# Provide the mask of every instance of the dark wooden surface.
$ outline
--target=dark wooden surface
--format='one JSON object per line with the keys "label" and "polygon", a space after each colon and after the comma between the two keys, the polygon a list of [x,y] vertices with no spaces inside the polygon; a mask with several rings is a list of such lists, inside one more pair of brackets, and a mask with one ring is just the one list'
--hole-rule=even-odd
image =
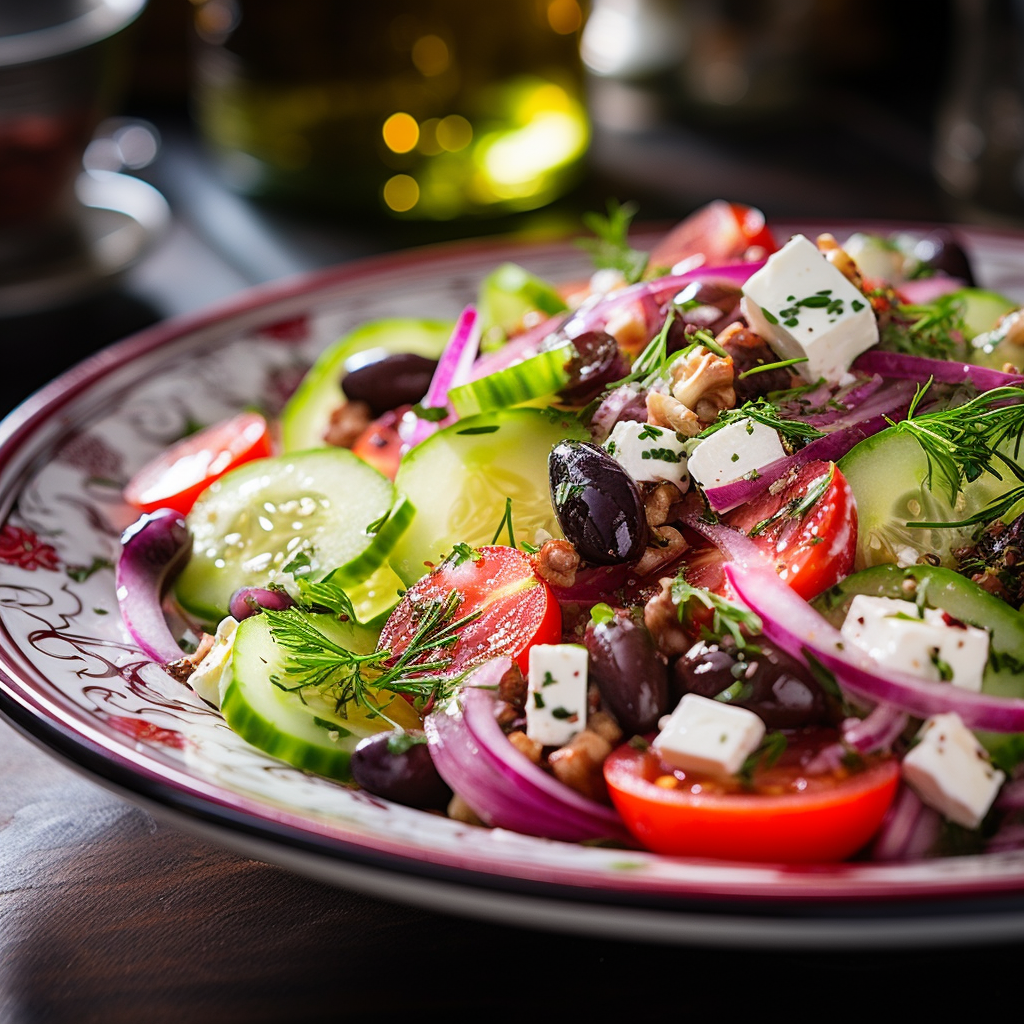
{"label": "dark wooden surface", "polygon": [[[598,937],[556,935],[421,911],[318,883],[242,856],[157,819],[62,765],[0,720],[0,1022],[267,1022],[335,1019],[402,1020],[432,1011],[457,1018],[482,1010],[495,1019],[569,1012],[605,1019],[728,1009],[728,1017],[812,1003],[819,1012],[850,1004],[858,1018],[888,1002],[890,984],[915,1013],[972,995],[978,1007],[1007,1005],[1024,942],[959,950],[836,953],[665,947]],[[117,289],[74,308],[3,321],[4,374],[0,380],[0,403],[4,411],[66,366],[98,347],[164,316],[195,308],[256,281],[395,243],[391,236],[317,234],[311,246],[305,226],[279,233],[280,221],[256,211],[245,223],[245,238],[215,229],[209,214],[253,213],[215,187],[182,149],[171,145],[163,158],[161,183],[175,205],[176,225],[167,241]]]}

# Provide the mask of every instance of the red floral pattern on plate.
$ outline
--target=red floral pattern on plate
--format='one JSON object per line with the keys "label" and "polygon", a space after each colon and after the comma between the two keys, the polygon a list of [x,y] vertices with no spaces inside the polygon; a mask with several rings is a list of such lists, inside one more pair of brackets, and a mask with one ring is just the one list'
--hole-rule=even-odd
{"label": "red floral pattern on plate", "polygon": [[31,570],[41,569],[56,570],[60,568],[60,559],[55,548],[51,545],[40,540],[34,532],[7,522],[0,530],[0,562]]}

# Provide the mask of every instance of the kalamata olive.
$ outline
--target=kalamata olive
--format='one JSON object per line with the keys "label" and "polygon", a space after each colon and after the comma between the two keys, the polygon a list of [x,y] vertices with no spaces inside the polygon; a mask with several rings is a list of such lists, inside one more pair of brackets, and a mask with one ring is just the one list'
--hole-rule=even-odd
{"label": "kalamata olive", "polygon": [[975,281],[970,262],[966,253],[950,230],[945,228],[939,228],[924,236],[914,245],[913,254],[925,267],[964,280],[969,286],[974,286]]}
{"label": "kalamata olive", "polygon": [[646,547],[648,532],[644,506],[635,482],[607,452],[590,442],[565,440],[553,447],[548,459],[549,481],[554,511],[565,537],[573,543],[582,558],[593,564],[609,565],[633,561],[641,555]]}
{"label": "kalamata olive", "polygon": [[235,591],[229,601],[228,612],[234,618],[240,621],[252,615],[261,609],[282,610],[294,605],[294,601],[287,592],[279,588],[275,589],[255,587],[242,587]]}
{"label": "kalamata olive", "polygon": [[417,730],[394,730],[375,734],[362,740],[353,752],[350,763],[353,779],[362,788],[373,794],[403,805],[424,809],[444,809],[452,798],[452,792],[438,774],[431,758],[425,734]]}
{"label": "kalamata olive", "polygon": [[575,404],[582,404],[592,400],[605,385],[622,378],[630,371],[614,338],[602,330],[586,331],[571,340],[576,352],[566,368],[571,380],[559,394],[564,401]]}
{"label": "kalamata olive", "polygon": [[641,734],[654,730],[660,717],[668,711],[669,697],[667,664],[657,650],[656,644],[646,627],[636,622],[627,612],[619,610],[611,620],[587,625],[585,644],[589,654],[589,677],[597,686],[605,703],[613,714],[626,735]]}
{"label": "kalamata olive", "polygon": [[673,683],[678,696],[688,692],[711,698],[734,687],[729,703],[749,709],[760,716],[768,728],[798,728],[811,725],[832,725],[837,717],[835,703],[803,666],[761,636],[741,651],[730,636],[717,643],[700,640],[672,665]]}
{"label": "kalamata olive", "polygon": [[769,365],[779,361],[779,357],[774,353],[760,336],[747,328],[733,333],[723,341],[723,348],[732,357],[735,377],[733,384],[738,405],[773,391],[785,390],[791,386],[791,372],[784,368],[762,371],[741,379],[741,373],[759,366]]}
{"label": "kalamata olive", "polygon": [[742,293],[740,289],[730,285],[705,282],[693,282],[682,290],[675,298],[676,315],[670,328],[667,340],[668,353],[678,351],[690,344],[690,336],[694,329],[706,329],[716,335],[727,326],[739,319],[739,310]]}
{"label": "kalamata olive", "polygon": [[411,353],[388,354],[380,359],[363,363],[348,370],[341,382],[341,387],[349,401],[363,401],[369,405],[374,418],[402,405],[410,405],[420,401],[426,393],[437,365],[436,361]]}

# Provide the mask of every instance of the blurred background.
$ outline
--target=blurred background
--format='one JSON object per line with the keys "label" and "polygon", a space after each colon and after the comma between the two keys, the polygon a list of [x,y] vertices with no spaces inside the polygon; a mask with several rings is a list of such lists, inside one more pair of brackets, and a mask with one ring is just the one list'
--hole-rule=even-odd
{"label": "blurred background", "polygon": [[[947,220],[1014,227],[1024,222],[1024,73],[1021,0],[950,0],[895,4],[874,0],[506,0],[490,5],[454,0],[386,0],[358,6],[320,0],[4,0],[0,4],[0,323],[16,373],[3,400],[5,409],[87,352],[157,320],[191,310],[251,285],[368,254],[467,236],[572,232],[584,211],[602,209],[610,196],[639,203],[639,221],[674,221],[716,197],[755,205],[770,218],[863,219],[924,222]],[[40,341],[57,354],[41,366]]]}

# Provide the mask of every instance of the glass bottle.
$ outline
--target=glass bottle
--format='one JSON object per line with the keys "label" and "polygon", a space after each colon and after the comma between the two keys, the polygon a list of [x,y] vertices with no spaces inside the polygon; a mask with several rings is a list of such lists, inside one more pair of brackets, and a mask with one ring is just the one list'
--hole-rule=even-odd
{"label": "glass bottle", "polygon": [[393,0],[356,6],[323,0],[193,0],[198,43],[194,108],[202,131],[215,148],[225,175],[235,188],[250,195],[284,199],[322,211],[379,213],[408,218],[441,220],[538,208],[561,195],[575,182],[589,139],[578,58],[578,37],[584,17],[578,0],[506,0],[494,5],[462,0]]}

